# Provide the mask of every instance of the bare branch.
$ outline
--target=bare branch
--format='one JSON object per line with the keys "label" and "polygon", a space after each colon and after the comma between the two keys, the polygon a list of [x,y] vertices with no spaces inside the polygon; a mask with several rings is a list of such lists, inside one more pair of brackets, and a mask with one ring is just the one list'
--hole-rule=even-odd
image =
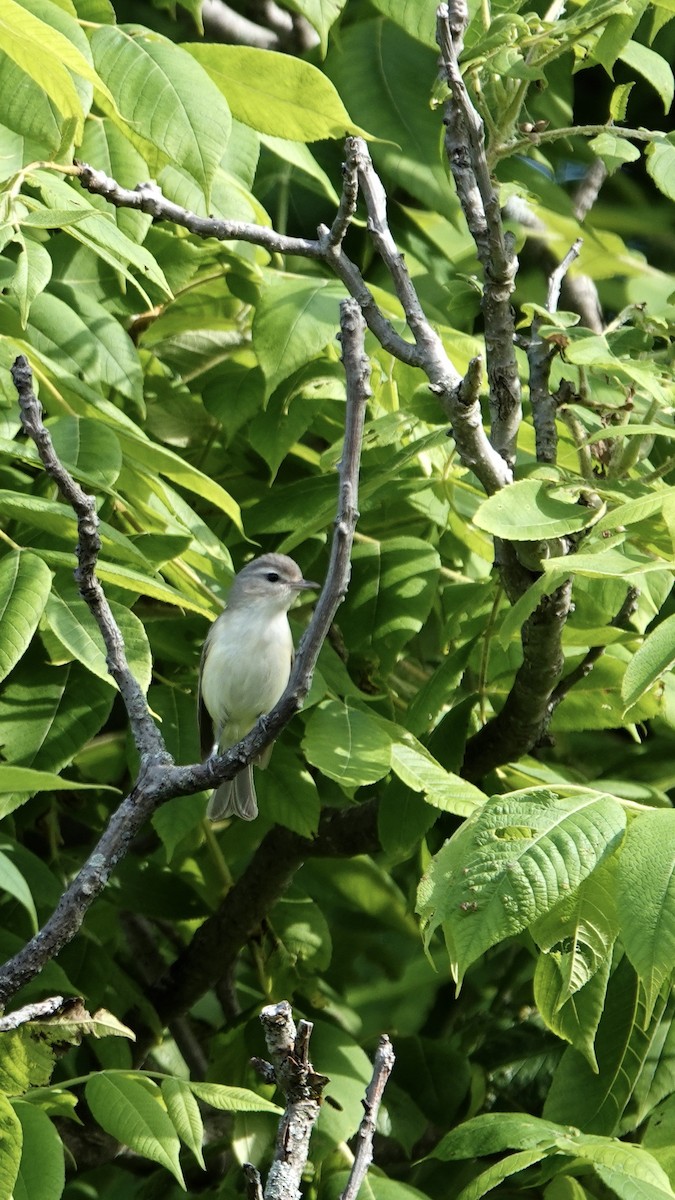
{"label": "bare branch", "polygon": [[311,1133],[319,1114],[322,1091],[328,1081],[327,1077],[316,1074],[308,1056],[308,1049],[312,1026],[309,1022],[301,1022],[302,1029],[296,1030],[290,1006],[286,1000],[278,1004],[266,1006],[260,1014],[269,1055],[273,1065],[277,1082],[285,1098],[285,1110],[278,1127],[274,1155],[264,1192],[265,1200],[299,1200],[301,1178],[307,1163]]}
{"label": "bare branch", "polygon": [[595,157],[591,163],[587,172],[578,187],[574,198],[574,213],[578,221],[583,221],[597,200],[600,191],[608,175],[607,167],[601,158]]}
{"label": "bare branch", "polygon": [[227,43],[239,44],[262,49],[278,49],[280,42],[278,33],[255,23],[234,10],[223,0],[203,0],[202,16],[205,32],[211,40]]}
{"label": "bare branch", "polygon": [[161,736],[150,714],[143,692],[128,666],[123,638],[95,572],[100,546],[95,500],[83,491],[57,457],[50,435],[42,420],[42,407],[34,391],[32,374],[27,358],[21,354],[11,368],[12,378],[18,394],[22,425],[25,434],[34,441],[44,468],[56,484],[64,500],[71,505],[77,517],[78,539],[76,550],[78,565],[74,573],[79,592],[88,605],[102,635],[107,653],[106,660],[108,669],[118,686],[124,702],[133,736],[141,758],[141,775],[152,762],[159,764],[171,762]]}
{"label": "bare branch", "polygon": [[245,1177],[247,1200],[263,1200],[263,1192],[260,1174],[255,1166],[249,1163],[245,1163],[241,1166]]}
{"label": "bare branch", "polygon": [[380,1039],[374,1061],[373,1073],[366,1091],[364,1102],[364,1115],[357,1134],[355,1156],[348,1181],[340,1200],[355,1200],[373,1158],[373,1140],[376,1127],[378,1114],[384,1091],[395,1062],[395,1055],[389,1038],[384,1034]]}
{"label": "bare branch", "polygon": [[[114,659],[119,681],[125,686],[136,724],[150,745],[133,791],[121,802],[91,855],[61,897],[56,908],[40,931],[0,969],[0,1008],[45,966],[77,932],[92,902],[101,893],[117,863],[125,856],[134,837],[159,805],[170,797],[205,790],[229,779],[271,742],[300,708],[310,686],[316,659],[348,586],[352,540],[357,517],[358,478],[363,425],[368,389],[368,361],[364,353],[364,325],[358,305],[351,299],[341,303],[343,359],[347,376],[347,402],[344,452],[340,466],[338,507],[327,577],[310,623],[302,639],[288,686],[272,713],[261,719],[249,735],[225,754],[201,764],[174,766],[158,735],[160,750],[152,752],[151,732],[145,732],[151,720],[147,708],[145,721],[136,709],[146,702],[123,657]],[[30,407],[31,419],[26,429],[40,447],[52,446],[42,436],[44,429],[38,404],[31,401],[32,382],[27,362],[20,359],[17,389]],[[92,502],[72,480],[73,492],[63,494],[88,516]],[[56,479],[68,477],[51,448]],[[106,611],[105,597],[96,580],[97,604],[99,591]]]}
{"label": "bare branch", "polygon": [[[534,424],[537,460],[541,462],[555,463],[557,456],[557,437],[556,424],[557,402],[550,392],[550,369],[556,350],[542,340],[540,333],[542,318],[535,314],[532,323],[530,336],[526,349],[529,367],[530,399]],[[582,239],[577,239],[563,260],[549,275],[547,301],[548,312],[552,314],[556,312],[563,280],[570,266],[579,253]]]}
{"label": "bare branch", "polygon": [[486,355],[490,400],[492,444],[511,467],[515,459],[517,434],[521,418],[520,383],[514,348],[514,317],[510,301],[518,266],[513,236],[504,230],[497,191],[492,181],[485,151],[484,126],[468,92],[458,64],[458,56],[464,22],[464,6],[458,10],[454,4],[452,18],[447,3],[438,7],[437,38],[441,51],[442,66],[451,94],[445,109],[446,151],[460,201],[484,271],[483,306],[485,325]]}

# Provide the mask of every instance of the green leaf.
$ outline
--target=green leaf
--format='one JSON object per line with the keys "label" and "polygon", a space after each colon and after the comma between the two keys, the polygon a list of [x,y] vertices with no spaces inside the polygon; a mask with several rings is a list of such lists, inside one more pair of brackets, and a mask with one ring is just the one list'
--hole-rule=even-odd
{"label": "green leaf", "polygon": [[72,121],[74,134],[77,140],[81,137],[84,115],[82,104],[70,72],[74,71],[83,77],[102,86],[90,63],[71,40],[58,30],[35,16],[13,0],[0,0],[0,39],[3,49],[20,68],[46,92],[63,117]]}
{"label": "green leaf", "polygon": [[193,57],[168,40],[138,26],[105,26],[94,31],[91,42],[95,65],[114,93],[119,111],[125,122],[121,131],[142,150],[149,143],[160,152],[159,162],[169,162],[185,171],[197,182],[207,199],[213,179],[227,145],[231,126],[230,110],[223,97]]}
{"label": "green leaf", "polygon": [[[108,212],[100,211],[79,191],[48,173],[36,170],[29,177],[38,189],[47,208],[43,211],[47,214],[51,211],[51,218],[44,216],[54,225],[60,225],[57,215],[64,208],[86,215],[90,218],[72,224],[72,216],[65,230],[71,238],[92,250],[97,256],[124,275],[139,292],[149,306],[153,303],[142,285],[146,280],[157,285],[165,295],[171,297],[171,289],[161,269],[152,254],[129,237],[116,224]],[[131,266],[139,272],[140,282],[132,271]]]}
{"label": "green leaf", "polygon": [[[73,756],[90,737],[97,733],[107,718],[115,696],[111,689],[93,677],[78,664],[45,670],[44,655],[30,653],[17,669],[0,696],[0,724],[3,730],[4,755],[10,762],[55,772],[71,762]],[[3,795],[0,799],[0,817],[13,810],[18,804],[11,796]],[[46,781],[41,774],[34,788],[32,779],[21,777],[19,791],[25,791],[26,782],[30,785],[30,791],[39,790]],[[35,688],[35,678],[40,678],[40,689]],[[50,777],[48,788],[56,786]]]}
{"label": "green leaf", "polygon": [[0,1200],[12,1200],[20,1162],[23,1138],[22,1127],[14,1109],[4,1094],[0,1093]]}
{"label": "green leaf", "polygon": [[326,278],[274,275],[262,293],[253,321],[253,347],[266,379],[266,395],[270,396],[278,385],[301,366],[318,356],[325,347],[336,339],[339,326],[339,302],[344,296],[342,286]]}
{"label": "green leaf", "polygon": [[99,487],[112,488],[118,478],[123,462],[122,452],[118,438],[111,427],[99,420],[74,416],[67,414],[47,423],[55,450],[62,463],[79,478],[85,477]]}
{"label": "green leaf", "polygon": [[353,553],[353,573],[348,594],[340,615],[340,624],[344,628],[349,649],[373,654],[379,659],[384,670],[390,667],[399,653],[421,629],[437,596],[440,567],[440,558],[436,549],[421,539],[410,537],[395,537],[380,541],[373,540],[355,545]]}
{"label": "green leaf", "polygon": [[24,1025],[17,1030],[0,1033],[0,1085],[2,1092],[9,1095],[18,1096],[29,1092],[31,1088],[49,1085],[56,1059],[56,1054],[52,1047]]}
{"label": "green leaf", "polygon": [[664,113],[668,113],[672,105],[675,92],[675,83],[672,70],[667,60],[653,50],[631,39],[618,56],[620,60],[643,76],[658,93],[662,100],[664,107]]}
{"label": "green leaf", "polygon": [[454,1161],[469,1158],[494,1155],[509,1150],[547,1149],[553,1146],[560,1135],[568,1132],[565,1127],[537,1117],[522,1113],[499,1112],[482,1114],[465,1121],[442,1137],[429,1156],[442,1161]]}
{"label": "green leaf", "polygon": [[622,682],[621,691],[626,708],[630,708],[675,662],[675,616],[670,616],[650,632],[629,662]]}
{"label": "green leaf", "polygon": [[143,383],[139,359],[132,341],[122,326],[96,301],[81,292],[75,302],[67,302],[50,293],[42,293],[31,305],[29,320],[29,332],[36,349],[44,353],[68,370],[93,384],[103,381],[129,398],[138,401],[142,395]]}
{"label": "green leaf", "polygon": [[279,1114],[283,1111],[278,1106],[248,1089],[239,1087],[233,1087],[211,1083],[190,1081],[189,1086],[194,1095],[212,1107],[223,1111],[234,1112],[262,1112]]}
{"label": "green leaf", "polygon": [[648,173],[661,191],[665,195],[671,200],[675,200],[675,145],[672,141],[665,139],[659,139],[648,146],[646,151],[647,167]]}
{"label": "green leaf", "polygon": [[[78,598],[63,596],[53,589],[45,609],[45,617],[52,631],[68,652],[90,671],[112,687],[117,686],[107,668],[106,651],[102,635],[86,602]],[[152,676],[152,661],[150,649],[143,624],[127,607],[112,600],[110,608],[123,637],[128,663],[143,691],[147,692]]]}
{"label": "green leaf", "polygon": [[486,801],[485,793],[459,776],[445,770],[417,739],[406,731],[400,730],[397,738],[396,733],[397,727],[392,725],[391,768],[406,786],[417,792],[422,792],[428,804],[439,809],[461,816],[469,816]]}
{"label": "green leaf", "polygon": [[537,961],[534,978],[534,999],[541,1018],[552,1032],[569,1043],[582,1055],[596,1075],[599,1071],[595,1051],[595,1036],[603,1013],[612,958],[606,959],[584,985],[571,995],[552,954],[541,954]]}
{"label": "green leaf", "polygon": [[279,744],[276,748],[268,769],[264,772],[257,773],[256,785],[262,808],[274,821],[308,838],[315,837],[318,829],[321,807],[319,794],[316,783],[300,757],[287,747]]}
{"label": "green leaf", "polygon": [[582,530],[595,522],[602,513],[579,503],[581,488],[569,487],[543,480],[525,479],[509,485],[494,494],[481,503],[473,517],[474,524],[495,536],[511,540],[537,540],[557,537]]}
{"label": "green leaf", "polygon": [[565,895],[557,905],[531,927],[532,936],[542,952],[555,963],[560,985],[555,1007],[560,1008],[568,999],[582,988],[604,964],[611,960],[612,948],[619,931],[619,921],[616,909],[616,881],[618,857],[613,855],[600,864],[571,895]]}
{"label": "green leaf", "polygon": [[9,288],[10,292],[15,295],[18,301],[22,328],[26,328],[30,308],[33,301],[43,292],[50,280],[52,272],[52,263],[48,252],[41,244],[30,238],[21,239],[21,249],[17,262],[17,268]]}
{"label": "green leaf", "polygon": [[424,6],[419,4],[418,0],[374,0],[375,5],[381,13],[399,26],[411,37],[434,49],[437,47],[436,36],[436,15],[433,5]]}
{"label": "green leaf", "polygon": [[614,1138],[603,1138],[577,1134],[570,1137],[563,1135],[559,1140],[559,1148],[587,1161],[601,1180],[624,1200],[670,1200],[674,1196],[667,1174],[653,1156],[640,1146],[617,1142]]}
{"label": "green leaf", "polygon": [[528,927],[552,909],[569,892],[573,892],[621,840],[625,826],[624,810],[613,797],[581,788],[566,795],[537,789],[490,799],[480,811],[468,820],[434,857],[419,886],[417,909],[421,916],[427,947],[436,928],[443,927],[453,977],[460,985],[466,969],[490,947]]}
{"label": "green leaf", "polygon": [[331,28],[336,22],[345,6],[347,0],[289,0],[288,7],[293,11],[300,13],[316,31],[320,35],[321,54],[325,56],[328,34]]}
{"label": "green leaf", "polygon": [[[547,1119],[575,1125],[589,1133],[615,1135],[623,1125],[623,1117],[644,1073],[648,1076],[653,1069],[652,1057],[661,1037],[659,1026],[665,1003],[664,998],[660,999],[649,1025],[645,1028],[645,1010],[638,979],[628,959],[624,958],[610,978],[603,1012],[596,1035],[595,1044],[598,1072],[573,1048],[566,1049],[555,1072],[544,1107],[544,1115]],[[632,1128],[644,1118],[644,1112],[637,1111],[628,1127]]]}
{"label": "green leaf", "polygon": [[4,852],[0,849],[0,891],[4,891],[13,896],[29,915],[33,932],[37,932],[38,926],[37,914],[34,901],[30,890],[23,876],[12,861]]}
{"label": "green leaf", "polygon": [[42,560],[30,552],[12,551],[0,560],[0,679],[4,679],[13,669],[25,652],[33,637],[49,595],[52,579],[51,573]]}
{"label": "green leaf", "polygon": [[21,1124],[23,1141],[20,1165],[13,1195],[15,1200],[60,1200],[65,1182],[65,1168],[63,1143],[49,1117],[37,1107],[24,1101],[14,1101],[13,1106]]}
{"label": "green leaf", "polygon": [[541,1161],[548,1156],[549,1148],[528,1150],[512,1154],[487,1169],[480,1174],[458,1194],[457,1200],[478,1200],[508,1178]]}
{"label": "green leaf", "polygon": [[243,46],[191,44],[184,47],[201,65],[226,99],[235,118],[265,134],[302,142],[309,142],[330,138],[344,138],[348,133],[359,134],[365,133],[351,119],[333,85],[319,69],[301,59],[272,51]]}
{"label": "green leaf", "polygon": [[610,132],[603,132],[588,143],[589,147],[598,157],[602,159],[610,174],[628,162],[635,161],[640,158],[640,151],[633,143]]}
{"label": "green leaf", "polygon": [[184,1182],[179,1160],[180,1143],[172,1122],[162,1104],[160,1089],[143,1077],[143,1081],[121,1072],[102,1071],[87,1080],[85,1092],[87,1102],[94,1118],[106,1132],[140,1155],[165,1167],[184,1188]]}
{"label": "green leaf", "polygon": [[197,1101],[189,1083],[179,1078],[162,1080],[161,1089],[168,1115],[177,1133],[186,1146],[190,1149],[200,1166],[205,1170],[205,1164],[202,1149],[204,1130],[202,1119]]}
{"label": "green leaf", "polygon": [[314,708],[307,722],[303,742],[303,751],[307,759],[325,775],[349,789],[376,782],[389,772],[391,761],[391,739],[378,720],[365,711],[351,707],[336,700],[330,700]]}
{"label": "green leaf", "polygon": [[675,814],[671,811],[654,811],[642,814],[631,821],[619,862],[617,901],[623,944],[644,988],[646,1000],[645,1023],[650,1020],[658,997],[665,981],[671,977],[675,966]]}

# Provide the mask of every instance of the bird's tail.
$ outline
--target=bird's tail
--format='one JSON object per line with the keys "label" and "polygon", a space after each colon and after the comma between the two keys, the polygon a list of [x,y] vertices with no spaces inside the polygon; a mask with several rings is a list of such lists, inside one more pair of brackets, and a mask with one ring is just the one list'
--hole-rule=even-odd
{"label": "bird's tail", "polygon": [[251,763],[244,768],[232,779],[221,784],[212,794],[207,807],[207,818],[212,821],[221,820],[231,816],[235,816],[248,821],[255,819],[258,814],[257,800],[253,778],[253,771]]}

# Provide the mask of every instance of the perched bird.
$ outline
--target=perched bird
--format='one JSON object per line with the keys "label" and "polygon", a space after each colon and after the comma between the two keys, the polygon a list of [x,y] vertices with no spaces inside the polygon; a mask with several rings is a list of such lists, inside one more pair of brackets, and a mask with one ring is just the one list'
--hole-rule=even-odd
{"label": "perched bird", "polygon": [[[270,711],[282,695],[289,679],[294,653],[287,613],[295,597],[302,590],[319,588],[318,584],[304,579],[298,566],[288,555],[266,554],[251,561],[236,575],[229,593],[226,607],[208,632],[201,659],[198,697],[200,737],[203,756],[224,751],[239,741],[252,729],[260,715]],[[221,784],[212,794],[206,815],[213,821],[235,815],[252,821],[258,814],[252,767],[250,763],[232,779]],[[256,760],[261,767],[267,766],[271,752],[271,745]]]}

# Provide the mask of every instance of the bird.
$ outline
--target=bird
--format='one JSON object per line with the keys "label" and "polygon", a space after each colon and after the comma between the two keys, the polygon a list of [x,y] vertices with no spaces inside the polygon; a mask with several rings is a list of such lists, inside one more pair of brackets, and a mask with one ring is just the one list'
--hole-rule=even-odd
{"label": "bird", "polygon": [[[287,612],[296,596],[303,590],[318,590],[320,585],[305,579],[295,560],[283,554],[269,553],[258,557],[246,564],[234,578],[225,608],[209,630],[201,656],[198,695],[199,730],[203,758],[223,752],[247,735],[262,715],[270,711],[281,697],[289,680],[294,654],[293,642]],[[248,764],[234,778],[219,785],[210,798],[206,815],[212,822],[235,815],[247,821],[254,820],[258,812],[252,765]],[[273,749],[270,745],[256,759],[257,766],[266,767]]]}

